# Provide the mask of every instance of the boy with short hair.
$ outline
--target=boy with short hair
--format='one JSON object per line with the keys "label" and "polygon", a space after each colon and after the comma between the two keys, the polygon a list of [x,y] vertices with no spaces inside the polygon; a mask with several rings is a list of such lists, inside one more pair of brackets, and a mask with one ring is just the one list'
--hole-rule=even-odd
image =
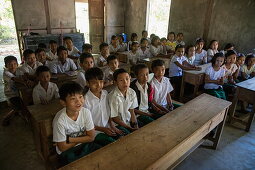
{"label": "boy with short hair", "polygon": [[111,117],[114,122],[120,126],[121,126],[131,131],[137,130],[138,129],[138,125],[136,117],[134,111],[135,108],[138,107],[137,99],[135,91],[129,87],[130,85],[130,76],[126,70],[124,69],[117,69],[114,73],[113,75],[114,81],[116,84],[115,90],[114,88],[109,95],[109,102],[111,113]]}
{"label": "boy with short hair", "polygon": [[185,46],[185,42],[183,41],[184,37],[183,33],[178,33],[176,38],[176,42],[178,46],[180,44],[184,46]]}
{"label": "boy with short hair", "polygon": [[100,144],[100,145],[104,146],[115,141],[120,136],[126,134],[117,128],[116,128],[110,117],[110,109],[108,103],[108,96],[107,98],[108,92],[105,90],[103,90],[104,82],[103,77],[104,79],[104,74],[102,70],[96,67],[97,68],[92,68],[87,71],[86,74],[86,79],[89,90],[85,95],[85,102],[84,107],[90,110],[95,127],[96,133],[95,142]]}
{"label": "boy with short hair", "polygon": [[101,147],[93,142],[95,138],[95,131],[93,122],[90,111],[82,106],[84,105],[83,89],[80,85],[74,82],[70,82],[62,85],[59,91],[60,99],[60,103],[65,107],[59,111],[55,116],[53,123],[53,141],[56,142],[56,150],[59,156],[60,162],[63,165],[67,164],[76,160],[94,151]]}
{"label": "boy with short hair", "polygon": [[51,73],[55,74],[64,73],[69,71],[73,71],[77,70],[77,67],[72,59],[68,58],[67,59],[68,53],[67,49],[63,46],[59,46],[57,50],[58,60],[51,64]]}
{"label": "boy with short hair", "polygon": [[49,43],[49,47],[50,49],[48,53],[47,54],[47,55],[50,61],[51,60],[57,60],[58,58],[57,51],[58,45],[56,41],[54,40],[50,40]]}
{"label": "boy with short hair", "polygon": [[104,85],[105,87],[113,84],[113,74],[119,67],[119,62],[116,55],[110,55],[107,59],[107,63],[108,67],[104,70],[105,76],[105,85]]}
{"label": "boy with short hair", "polygon": [[38,48],[35,52],[35,54],[37,61],[41,62],[43,65],[49,67],[50,63],[47,59],[46,53],[44,49]]}
{"label": "boy with short hair", "polygon": [[77,75],[77,80],[75,81],[83,87],[83,89],[86,85],[86,83],[85,72],[91,68],[95,67],[94,66],[94,59],[91,53],[82,53],[80,57],[80,63],[81,71],[80,69]]}
{"label": "boy with short hair", "polygon": [[51,77],[50,70],[47,66],[39,66],[36,71],[36,76],[37,76],[39,81],[37,85],[34,87],[33,92],[33,100],[34,104],[49,104],[50,101],[54,99],[59,98],[58,88],[56,84],[51,82],[50,81]]}
{"label": "boy with short hair", "polygon": [[84,43],[86,44],[83,44],[82,49],[82,53],[92,53],[92,45],[88,43]]}
{"label": "boy with short hair", "polygon": [[103,42],[104,43],[101,43],[99,47],[100,51],[100,58],[99,56],[98,61],[97,63],[99,67],[105,66],[107,63],[107,57],[108,57],[110,53],[109,50],[109,46],[108,44]]}
{"label": "boy with short hair", "polygon": [[73,41],[71,37],[66,37],[62,40],[64,40],[64,43],[67,49],[69,59],[70,58],[75,59],[79,57],[79,55],[81,55],[80,51],[73,45]]}

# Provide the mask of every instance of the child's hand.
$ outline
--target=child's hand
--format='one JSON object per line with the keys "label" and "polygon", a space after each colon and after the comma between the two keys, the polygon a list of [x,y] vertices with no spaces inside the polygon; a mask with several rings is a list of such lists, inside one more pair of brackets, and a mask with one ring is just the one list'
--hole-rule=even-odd
{"label": "child's hand", "polygon": [[121,130],[115,127],[112,129],[114,130],[116,134],[120,135],[124,135],[124,132]]}
{"label": "child's hand", "polygon": [[200,67],[196,67],[195,65],[195,70],[199,71],[203,69]]}
{"label": "child's hand", "polygon": [[34,82],[30,80],[27,80],[26,82],[26,86],[30,88],[34,86]]}
{"label": "child's hand", "polygon": [[104,128],[103,132],[108,135],[111,136],[116,136],[116,134],[114,130],[109,128]]}

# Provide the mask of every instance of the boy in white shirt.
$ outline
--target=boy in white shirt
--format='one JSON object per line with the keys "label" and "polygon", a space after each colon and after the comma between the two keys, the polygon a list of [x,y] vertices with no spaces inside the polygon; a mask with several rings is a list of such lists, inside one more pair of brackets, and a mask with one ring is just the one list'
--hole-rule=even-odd
{"label": "boy in white shirt", "polygon": [[140,59],[151,58],[152,56],[152,55],[149,48],[148,47],[148,39],[144,38],[142,38],[140,42],[140,48],[138,49],[139,57]]}
{"label": "boy in white shirt", "polygon": [[185,46],[185,42],[183,41],[184,37],[183,33],[178,33],[176,38],[176,42],[178,46],[179,44]]}
{"label": "boy in white shirt", "polygon": [[130,76],[126,70],[124,69],[119,69],[114,72],[113,77],[117,87],[115,87],[114,91],[113,89],[109,95],[109,104],[111,113],[111,117],[114,122],[120,126],[121,126],[129,130],[129,131],[133,131],[138,129],[138,125],[136,117],[134,111],[135,108],[138,107],[137,99],[135,91],[129,87],[130,85]]}
{"label": "boy in white shirt", "polygon": [[105,83],[104,82],[104,87],[111,85],[113,85],[113,74],[119,67],[119,62],[117,58],[118,57],[114,55],[110,55],[107,59],[107,63],[108,67],[104,70],[105,75],[104,79]]}
{"label": "boy in white shirt", "polygon": [[39,48],[35,51],[35,55],[37,60],[38,61],[44,65],[45,66],[49,67],[51,62],[48,60],[47,59],[46,53],[44,49]]}
{"label": "boy in white shirt", "polygon": [[50,40],[49,42],[49,46],[50,50],[47,54],[47,55],[50,61],[51,60],[52,61],[53,60],[57,60],[58,59],[57,52],[58,45],[56,41],[54,40]]}
{"label": "boy in white shirt", "polygon": [[122,52],[127,51],[127,43],[124,42],[124,37],[120,34],[116,37],[118,37],[119,45],[119,47],[118,52]]}
{"label": "boy in white shirt", "polygon": [[103,146],[113,142],[117,139],[126,132],[123,132],[117,128],[115,126],[110,117],[110,109],[108,103],[108,92],[105,90],[103,90],[104,82],[103,77],[104,79],[104,74],[102,70],[96,67],[89,69],[86,73],[86,78],[89,89],[89,90],[85,95],[85,102],[84,107],[90,110],[91,111],[92,119],[94,123],[96,132],[95,142]]}
{"label": "boy in white shirt", "polygon": [[51,73],[55,74],[64,73],[69,71],[73,71],[77,70],[77,67],[72,59],[68,58],[67,59],[68,54],[67,49],[63,46],[59,46],[57,52],[58,56],[58,60],[51,64]]}
{"label": "boy in white shirt", "polygon": [[83,91],[82,87],[78,84],[74,82],[70,82],[62,85],[59,91],[60,99],[60,103],[65,107],[59,111],[55,116],[53,123],[53,142],[56,142],[56,150],[58,154],[61,165],[65,165],[78,159],[94,151],[101,147],[93,142],[95,138],[95,131],[93,122],[90,111],[83,107],[84,103]]}
{"label": "boy in white shirt", "polygon": [[81,71],[80,69],[77,75],[77,80],[75,81],[83,87],[83,89],[86,85],[86,83],[85,72],[91,68],[95,67],[94,66],[94,59],[91,53],[82,53],[80,57],[80,61]]}
{"label": "boy in white shirt", "polygon": [[82,53],[92,53],[92,45],[87,43],[86,43],[84,45],[83,43],[82,49]]}
{"label": "boy in white shirt", "polygon": [[110,53],[109,52],[109,45],[106,43],[101,43],[99,47],[100,51],[100,58],[99,56],[98,61],[97,63],[98,67],[102,67],[106,65],[107,63],[107,57],[108,57]]}
{"label": "boy in white shirt", "polygon": [[33,92],[33,100],[34,104],[49,104],[50,101],[54,99],[59,98],[58,88],[56,84],[51,82],[50,83],[51,76],[49,68],[46,66],[39,66],[36,71],[36,76],[37,76],[39,81],[37,85],[34,87]]}
{"label": "boy in white shirt", "polygon": [[117,36],[116,35],[112,35],[111,40],[111,44],[109,46],[109,50],[110,54],[114,54],[117,53],[118,49],[119,49],[119,45]]}
{"label": "boy in white shirt", "polygon": [[73,41],[71,37],[66,37],[62,40],[64,40],[64,43],[67,49],[68,53],[68,57],[74,59],[75,59],[81,55],[81,52],[73,45]]}
{"label": "boy in white shirt", "polygon": [[140,44],[136,41],[134,41],[133,43],[132,41],[131,49],[128,53],[127,56],[129,63],[133,66],[140,60],[138,51],[139,45]]}

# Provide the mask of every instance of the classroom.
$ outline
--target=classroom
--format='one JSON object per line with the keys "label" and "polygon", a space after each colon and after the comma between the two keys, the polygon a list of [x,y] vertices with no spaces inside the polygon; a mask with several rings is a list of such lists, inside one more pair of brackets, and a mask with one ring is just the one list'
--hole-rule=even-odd
{"label": "classroom", "polygon": [[255,169],[255,127],[253,122],[255,113],[255,0],[79,0],[0,0],[0,139],[0,170],[14,169],[35,170],[142,170],[146,169],[171,170],[200,170],[229,169],[238,170]]}

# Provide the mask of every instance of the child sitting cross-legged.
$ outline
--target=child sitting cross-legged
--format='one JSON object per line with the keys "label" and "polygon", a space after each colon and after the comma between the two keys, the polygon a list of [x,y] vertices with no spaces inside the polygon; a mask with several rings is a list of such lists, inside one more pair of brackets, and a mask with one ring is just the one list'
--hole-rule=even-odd
{"label": "child sitting cross-legged", "polygon": [[90,69],[86,72],[86,76],[87,84],[89,88],[89,90],[85,95],[85,102],[84,107],[90,110],[91,111],[92,119],[94,123],[96,132],[95,142],[98,143],[103,146],[113,142],[121,136],[125,134],[130,133],[126,130],[123,131],[115,127],[115,126],[110,117],[110,109],[108,103],[108,92],[105,90],[103,90],[104,82],[103,78],[104,76],[103,71],[99,68],[95,67]]}

